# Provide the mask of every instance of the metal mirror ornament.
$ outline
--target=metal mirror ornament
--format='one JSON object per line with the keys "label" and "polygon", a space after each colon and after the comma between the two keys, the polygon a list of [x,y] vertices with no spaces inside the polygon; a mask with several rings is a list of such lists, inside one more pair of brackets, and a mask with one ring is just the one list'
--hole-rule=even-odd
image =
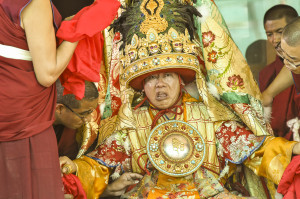
{"label": "metal mirror ornament", "polygon": [[194,172],[202,165],[205,155],[205,144],[203,139],[199,131],[189,124],[183,121],[171,120],[158,125],[151,132],[147,142],[147,153],[150,160],[154,167],[161,172],[167,175],[177,177],[181,177],[186,176]]}

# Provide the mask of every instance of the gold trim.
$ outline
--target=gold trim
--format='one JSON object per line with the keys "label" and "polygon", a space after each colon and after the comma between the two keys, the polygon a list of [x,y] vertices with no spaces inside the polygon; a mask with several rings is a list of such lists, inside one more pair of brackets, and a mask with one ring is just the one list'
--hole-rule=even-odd
{"label": "gold trim", "polygon": [[199,62],[196,56],[190,54],[182,53],[172,53],[168,54],[161,54],[144,58],[134,62],[127,67],[126,68],[121,76],[127,86],[131,80],[137,77],[147,73],[164,69],[173,68],[181,68],[190,69],[196,71],[198,71],[199,66]]}

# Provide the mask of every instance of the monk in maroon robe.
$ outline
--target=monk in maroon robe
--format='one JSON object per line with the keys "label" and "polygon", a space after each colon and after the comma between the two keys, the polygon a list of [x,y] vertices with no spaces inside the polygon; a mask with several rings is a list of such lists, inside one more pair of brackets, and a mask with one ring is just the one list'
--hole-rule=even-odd
{"label": "monk in maroon robe", "polygon": [[[289,140],[293,140],[293,133],[287,125],[287,122],[293,119],[298,117],[299,111],[298,107],[300,103],[295,90],[295,86],[292,85],[284,90],[273,99],[272,108],[271,120],[270,122],[275,136],[283,137]],[[282,31],[286,24],[296,18],[298,14],[296,10],[290,6],[281,4],[271,7],[266,13],[264,17],[264,29],[265,29],[268,41],[272,44],[274,48],[277,46],[280,41]],[[282,58],[276,55],[276,60],[270,64],[260,71],[259,76],[259,86],[262,93],[272,82],[280,72],[284,65]]]}
{"label": "monk in maroon robe", "polygon": [[63,198],[63,187],[61,179],[56,140],[52,125],[54,118],[54,113],[56,102],[56,90],[53,84],[60,74],[66,67],[76,47],[77,42],[63,42],[57,49],[55,35],[55,30],[60,24],[61,18],[58,12],[50,1],[40,0],[0,0],[0,93],[0,198],[47,199],[58,199]]}

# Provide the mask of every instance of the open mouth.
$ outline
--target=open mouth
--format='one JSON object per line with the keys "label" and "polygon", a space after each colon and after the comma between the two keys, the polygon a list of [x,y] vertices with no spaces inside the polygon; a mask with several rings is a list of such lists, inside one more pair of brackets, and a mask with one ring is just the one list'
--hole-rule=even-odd
{"label": "open mouth", "polygon": [[156,100],[161,101],[161,100],[165,100],[168,96],[169,95],[165,92],[157,92],[156,95]]}

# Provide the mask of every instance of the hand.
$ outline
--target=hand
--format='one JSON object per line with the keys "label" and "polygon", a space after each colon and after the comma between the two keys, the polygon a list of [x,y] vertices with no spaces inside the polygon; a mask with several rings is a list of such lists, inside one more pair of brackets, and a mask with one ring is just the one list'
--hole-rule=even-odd
{"label": "hand", "polygon": [[290,71],[296,74],[300,74],[300,67],[295,68],[297,69],[293,69]]}
{"label": "hand", "polygon": [[67,17],[63,20],[65,21],[69,21],[73,19],[72,18],[76,15],[72,15],[72,16]]}
{"label": "hand", "polygon": [[131,173],[129,172],[123,174],[115,181],[107,186],[103,193],[102,192],[101,197],[114,196],[119,196],[125,193],[127,187],[131,185],[136,184],[140,181],[139,180],[143,178],[143,176],[139,174],[135,173]]}
{"label": "hand", "polygon": [[298,142],[298,143],[294,145],[293,150],[293,154],[296,155],[300,155],[300,142]]}
{"label": "hand", "polygon": [[59,158],[60,165],[61,169],[61,173],[64,174],[68,174],[72,173],[77,172],[77,168],[74,162],[66,156],[63,156]]}
{"label": "hand", "polygon": [[64,194],[64,199],[74,199],[74,196],[71,194]]}

